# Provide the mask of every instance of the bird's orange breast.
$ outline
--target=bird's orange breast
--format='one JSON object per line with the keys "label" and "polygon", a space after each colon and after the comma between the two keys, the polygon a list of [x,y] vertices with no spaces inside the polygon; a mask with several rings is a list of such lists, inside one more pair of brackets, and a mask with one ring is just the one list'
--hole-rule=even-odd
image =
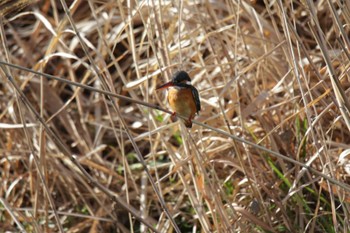
{"label": "bird's orange breast", "polygon": [[173,111],[182,116],[191,119],[195,116],[196,110],[196,106],[194,98],[191,89],[187,88],[181,88],[181,89],[172,87],[174,88],[169,88],[168,93],[168,100],[169,104]]}

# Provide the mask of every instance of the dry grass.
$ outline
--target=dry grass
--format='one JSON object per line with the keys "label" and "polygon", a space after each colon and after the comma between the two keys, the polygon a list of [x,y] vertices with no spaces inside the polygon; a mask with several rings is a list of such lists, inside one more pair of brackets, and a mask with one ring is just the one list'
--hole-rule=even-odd
{"label": "dry grass", "polygon": [[[350,232],[349,216],[350,205],[349,166],[350,142],[349,65],[350,5],[349,1],[278,1],[107,1],[103,0],[75,1],[41,1],[34,3],[21,0],[0,2],[1,25],[0,138],[0,228],[5,231],[42,232],[311,232]],[[201,95],[202,109],[190,131],[179,122],[171,123],[165,93],[154,91],[157,85],[166,81],[178,69],[187,70]]]}

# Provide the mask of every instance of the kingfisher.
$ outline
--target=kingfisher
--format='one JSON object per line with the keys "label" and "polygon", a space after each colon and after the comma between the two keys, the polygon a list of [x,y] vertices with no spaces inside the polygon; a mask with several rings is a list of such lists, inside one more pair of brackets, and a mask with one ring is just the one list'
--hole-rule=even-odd
{"label": "kingfisher", "polygon": [[198,90],[191,84],[191,80],[187,72],[183,71],[178,71],[173,75],[172,80],[160,86],[155,90],[159,90],[168,88],[168,95],[167,99],[172,110],[174,111],[171,118],[174,122],[177,114],[185,118],[184,123],[187,128],[192,128],[192,120],[196,114],[201,110],[201,105]]}

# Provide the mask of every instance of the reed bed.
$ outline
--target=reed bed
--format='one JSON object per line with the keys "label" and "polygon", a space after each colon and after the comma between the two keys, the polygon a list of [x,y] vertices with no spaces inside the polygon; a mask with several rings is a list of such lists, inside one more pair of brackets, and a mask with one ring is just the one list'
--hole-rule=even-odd
{"label": "reed bed", "polygon": [[[223,0],[201,1],[109,1],[105,0],[39,1],[18,0],[0,2],[1,43],[0,48],[0,232],[324,232],[349,232],[350,172],[350,118],[349,89],[350,1],[285,1]],[[156,90],[157,86],[171,79],[173,73],[183,69],[191,75],[193,85],[199,90],[202,109],[188,130],[179,120],[173,123],[165,92]]]}

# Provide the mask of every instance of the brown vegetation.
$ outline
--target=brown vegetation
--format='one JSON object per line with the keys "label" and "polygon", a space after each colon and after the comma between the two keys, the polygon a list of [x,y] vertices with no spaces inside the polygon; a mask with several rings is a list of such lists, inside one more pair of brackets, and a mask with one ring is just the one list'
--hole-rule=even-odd
{"label": "brown vegetation", "polygon": [[[243,1],[108,1],[104,0],[70,1],[33,1],[19,0],[0,3],[1,42],[0,49],[0,228],[5,231],[50,232],[330,232],[349,232],[350,194],[349,178],[350,120],[349,87],[350,1]],[[154,87],[168,80],[174,72],[181,69],[188,72],[200,93],[202,108],[191,129],[187,129],[179,122],[172,123],[164,92],[156,92]]]}

